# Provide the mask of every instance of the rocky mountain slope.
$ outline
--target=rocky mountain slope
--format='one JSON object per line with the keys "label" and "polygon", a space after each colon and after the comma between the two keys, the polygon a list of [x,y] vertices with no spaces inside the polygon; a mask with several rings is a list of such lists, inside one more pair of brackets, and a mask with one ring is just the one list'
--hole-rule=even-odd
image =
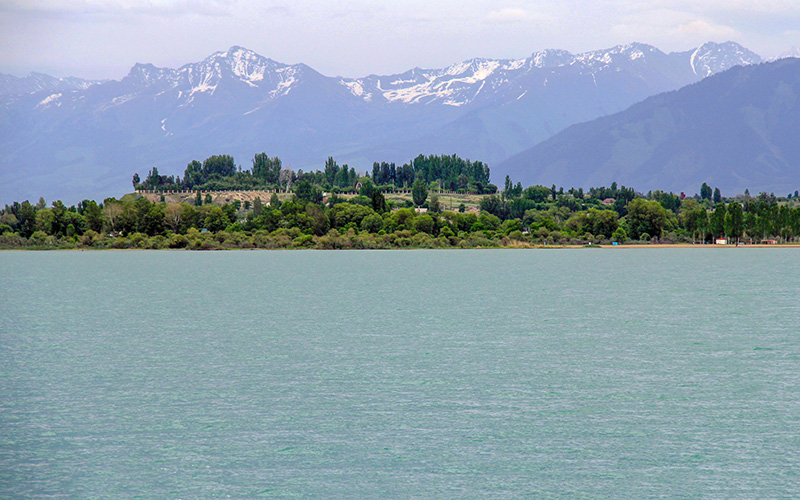
{"label": "rocky mountain slope", "polygon": [[763,191],[784,195],[800,188],[800,58],[787,58],[773,62],[744,67],[736,67],[676,91],[654,96],[621,112],[573,126],[528,150],[512,157],[498,166],[523,184],[541,183],[574,186],[608,185],[614,181],[644,190],[657,189],[696,193],[703,182],[719,187],[726,196],[741,193],[747,188],[753,194]]}

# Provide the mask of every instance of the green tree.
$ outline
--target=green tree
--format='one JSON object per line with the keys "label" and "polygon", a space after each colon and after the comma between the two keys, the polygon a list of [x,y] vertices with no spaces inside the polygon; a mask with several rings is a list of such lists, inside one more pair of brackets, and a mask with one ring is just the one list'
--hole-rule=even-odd
{"label": "green tree", "polygon": [[24,237],[29,238],[36,229],[36,208],[27,200],[21,204],[17,214],[18,222],[20,230],[20,234]]}
{"label": "green tree", "polygon": [[701,200],[709,200],[709,202],[712,198],[712,188],[709,186],[704,182],[701,187],[700,192],[700,193]]}
{"label": "green tree", "polygon": [[271,158],[264,152],[255,155],[252,161],[252,174],[253,176],[263,180],[266,184],[277,184],[279,175],[282,165],[281,160],[277,157]]}
{"label": "green tree", "polygon": [[728,205],[725,217],[725,231],[729,237],[733,238],[737,246],[744,230],[744,219],[742,206],[737,202],[733,202]]}
{"label": "green tree", "polygon": [[205,160],[203,163],[202,169],[205,179],[207,179],[213,175],[217,175],[221,177],[225,177],[233,175],[236,171],[235,161],[233,157],[229,155],[213,155]]}
{"label": "green tree", "polygon": [[136,189],[136,186],[141,182],[140,177],[138,173],[135,173],[133,176],[132,180],[133,188]]}
{"label": "green tree", "polygon": [[306,213],[309,219],[310,228],[316,236],[321,236],[327,233],[329,229],[329,221],[323,209],[320,205],[313,203],[308,203],[306,207]]}
{"label": "green tree", "polygon": [[183,184],[186,188],[191,189],[202,184],[206,181],[203,171],[202,164],[198,161],[193,159],[187,166],[184,172]]}
{"label": "green tree", "polygon": [[718,203],[716,206],[709,219],[710,230],[714,238],[721,238],[725,233],[725,226],[726,208],[723,203]]}
{"label": "green tree", "polygon": [[319,204],[322,202],[322,191],[316,186],[312,184],[306,179],[302,179],[296,183],[294,191],[298,200]]}
{"label": "green tree", "polygon": [[384,221],[379,215],[375,214],[371,214],[364,217],[360,225],[361,229],[370,233],[377,233],[384,228]]}
{"label": "green tree", "polygon": [[361,187],[359,191],[359,194],[368,198],[372,198],[373,192],[377,190],[370,178],[366,177],[362,177],[359,181],[361,183]]}
{"label": "green tree", "polygon": [[214,205],[209,208],[203,221],[203,227],[212,232],[216,232],[224,230],[230,223],[230,221],[226,213],[222,209],[221,207]]}
{"label": "green tree", "polygon": [[278,193],[272,193],[271,198],[270,196],[269,206],[274,209],[280,209],[281,205],[281,202],[277,194]]}
{"label": "green tree", "polygon": [[618,214],[612,210],[599,210],[592,207],[587,213],[587,218],[588,232],[597,236],[602,236],[606,238],[610,238],[618,227]]}
{"label": "green tree", "polygon": [[759,239],[758,228],[758,223],[757,206],[752,200],[746,204],[746,210],[744,214],[744,232],[748,238],[755,239]]}
{"label": "green tree", "polygon": [[372,192],[371,201],[371,205],[374,211],[380,214],[384,213],[388,211],[385,197],[380,190],[376,189]]}
{"label": "green tree", "polygon": [[428,204],[429,206],[429,211],[435,213],[439,213],[441,210],[439,199],[438,195],[434,193],[430,195],[430,199]]}
{"label": "green tree", "polygon": [[428,214],[423,214],[415,219],[414,225],[416,230],[422,232],[432,235],[434,235],[435,230],[436,226],[434,219]]}
{"label": "green tree", "polygon": [[83,214],[88,228],[96,232],[101,232],[104,224],[103,212],[99,205],[93,200],[85,200],[84,205],[84,212]]}
{"label": "green tree", "polygon": [[706,209],[695,200],[688,199],[683,202],[679,215],[679,220],[685,230],[692,235],[693,240],[696,240],[699,234],[704,233],[707,222],[707,216]]}
{"label": "green tree", "polygon": [[356,227],[360,226],[364,218],[372,214],[376,214],[372,208],[348,203],[339,203],[330,209],[328,215],[332,226],[338,229],[346,226],[351,223]]}
{"label": "green tree", "polygon": [[327,182],[330,186],[335,186],[337,182],[337,178],[341,169],[333,157],[328,157],[325,163],[324,170],[324,175]]}
{"label": "green tree", "polygon": [[413,201],[416,206],[420,206],[425,203],[428,196],[428,189],[426,183],[420,178],[416,178],[412,186],[412,197]]}
{"label": "green tree", "polygon": [[505,218],[507,214],[507,205],[503,201],[500,196],[490,195],[482,198],[479,205],[480,211],[487,212],[501,218]]}
{"label": "green tree", "polygon": [[648,201],[640,198],[636,198],[629,203],[627,207],[628,213],[626,217],[629,230],[629,237],[635,240],[640,238],[645,234],[660,238],[663,229],[667,223],[668,218],[666,209],[659,203],[655,201]]}
{"label": "green tree", "polygon": [[502,193],[502,199],[505,200],[511,197],[511,195],[513,188],[513,183],[509,175],[506,175],[504,183],[504,189]]}
{"label": "green tree", "polygon": [[67,219],[67,211],[66,207],[61,200],[53,202],[51,211],[52,215],[51,226],[51,234],[55,236],[62,236],[66,234],[66,229],[68,224]]}
{"label": "green tree", "polygon": [[164,206],[161,204],[151,203],[146,212],[140,221],[138,229],[149,236],[155,236],[164,232],[165,222],[165,215]]}
{"label": "green tree", "polygon": [[538,203],[542,203],[546,202],[551,193],[551,189],[544,186],[538,185],[530,186],[524,189],[522,194],[524,198],[531,200]]}

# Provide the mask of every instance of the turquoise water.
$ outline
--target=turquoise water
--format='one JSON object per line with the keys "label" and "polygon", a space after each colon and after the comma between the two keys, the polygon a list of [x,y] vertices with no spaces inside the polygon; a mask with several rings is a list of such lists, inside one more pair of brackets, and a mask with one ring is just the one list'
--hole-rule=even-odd
{"label": "turquoise water", "polygon": [[268,498],[397,499],[544,498],[800,498],[800,249],[680,249],[283,252],[0,252],[0,498]]}

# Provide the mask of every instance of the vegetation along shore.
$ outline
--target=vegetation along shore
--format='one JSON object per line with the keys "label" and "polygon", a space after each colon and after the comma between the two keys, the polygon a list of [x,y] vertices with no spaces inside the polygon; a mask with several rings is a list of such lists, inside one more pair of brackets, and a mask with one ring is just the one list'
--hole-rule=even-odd
{"label": "vegetation along shore", "polygon": [[161,175],[154,167],[143,180],[137,173],[133,177],[134,193],[101,201],[85,200],[71,207],[59,201],[15,202],[0,209],[0,249],[140,248],[179,249],[317,248],[322,249],[367,248],[469,248],[607,245],[678,245],[701,244],[791,245],[800,242],[800,201],[797,191],[781,197],[771,193],[743,193],[729,198],[704,183],[697,194],[690,195],[653,191],[646,193],[615,184],[587,189],[537,185],[525,187],[506,176],[502,190],[489,182],[489,166],[454,156],[420,156],[401,166],[390,163],[374,163],[372,171],[361,174],[329,157],[322,170],[307,173],[284,168],[280,159],[263,153],[254,155],[251,169],[241,170],[230,155],[217,155],[187,164],[183,177]]}

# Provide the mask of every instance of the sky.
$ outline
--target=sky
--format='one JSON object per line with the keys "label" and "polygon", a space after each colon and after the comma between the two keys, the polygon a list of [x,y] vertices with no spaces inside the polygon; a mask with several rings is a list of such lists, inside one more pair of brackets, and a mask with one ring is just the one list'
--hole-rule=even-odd
{"label": "sky", "polygon": [[0,0],[0,72],[20,76],[36,71],[56,76],[76,76],[91,79],[121,79],[137,61],[173,69],[238,44],[282,63],[304,63],[328,76],[362,77],[371,74],[399,73],[414,67],[437,68],[476,57],[497,58],[523,58],[538,50],[557,48],[577,53],[633,42],[649,43],[666,52],[688,50],[707,41],[735,41],[766,58],[781,55],[800,45],[800,0],[612,0],[595,2],[572,0],[193,0]]}

